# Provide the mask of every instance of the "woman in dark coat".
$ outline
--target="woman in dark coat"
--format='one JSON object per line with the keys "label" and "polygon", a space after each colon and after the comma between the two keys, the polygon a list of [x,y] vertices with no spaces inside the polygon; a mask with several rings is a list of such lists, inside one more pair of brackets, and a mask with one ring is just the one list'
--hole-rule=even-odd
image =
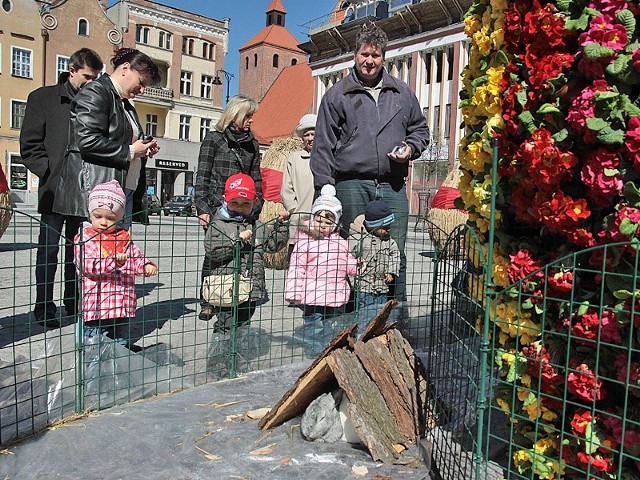
{"label": "woman in dark coat", "polygon": [[[136,112],[129,100],[144,92],[145,87],[159,83],[160,75],[157,67],[151,58],[137,50],[124,48],[117,51],[111,61],[115,71],[110,75],[104,75],[81,90],[74,98],[71,105],[71,121],[67,159],[70,169],[65,167],[54,205],[54,211],[62,214],[88,217],[87,206],[88,194],[95,185],[115,179],[120,183],[127,195],[126,215],[130,215],[133,209],[133,195],[141,182],[145,182],[144,165],[146,158],[154,155],[159,149],[155,139],[145,138]],[[81,168],[74,162],[81,158]]]}
{"label": "woman in dark coat", "polygon": [[[239,95],[231,98],[214,129],[208,133],[201,144],[195,188],[195,202],[200,224],[206,231],[215,212],[221,204],[226,180],[235,173],[243,173],[252,177],[255,183],[257,195],[257,206],[255,215],[258,215],[262,204],[262,180],[260,172],[260,158],[259,145],[251,131],[253,116],[258,108],[257,101],[243,95]],[[201,299],[201,310],[199,318],[207,321],[212,318],[214,309]],[[211,274],[211,259],[205,254],[202,271],[202,278]]]}

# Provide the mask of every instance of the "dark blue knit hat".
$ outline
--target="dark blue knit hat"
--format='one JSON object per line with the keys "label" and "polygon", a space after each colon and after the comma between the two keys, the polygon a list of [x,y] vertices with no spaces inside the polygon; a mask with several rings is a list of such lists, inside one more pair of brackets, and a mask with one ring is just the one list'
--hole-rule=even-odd
{"label": "dark blue knit hat", "polygon": [[365,209],[365,227],[373,229],[391,225],[395,218],[393,213],[387,204],[381,200],[373,200],[368,203]]}

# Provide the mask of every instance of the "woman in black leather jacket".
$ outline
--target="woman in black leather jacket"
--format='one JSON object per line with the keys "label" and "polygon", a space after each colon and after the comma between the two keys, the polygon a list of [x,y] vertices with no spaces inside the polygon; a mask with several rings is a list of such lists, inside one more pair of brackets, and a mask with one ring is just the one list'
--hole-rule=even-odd
{"label": "woman in black leather jacket", "polygon": [[[81,90],[74,98],[71,105],[71,120],[67,160],[74,166],[73,157],[81,157],[81,167],[63,171],[64,180],[61,184],[53,210],[62,214],[88,217],[87,204],[88,194],[95,185],[115,179],[120,183],[127,195],[126,217],[133,211],[133,193],[137,190],[144,192],[144,185],[139,189],[140,182],[145,182],[144,165],[146,158],[154,155],[159,149],[155,139],[146,138],[136,112],[129,100],[144,92],[145,87],[159,83],[160,75],[157,67],[151,58],[138,50],[124,48],[117,51],[111,61],[115,71],[110,75],[104,75]],[[80,172],[73,171],[80,168]]]}

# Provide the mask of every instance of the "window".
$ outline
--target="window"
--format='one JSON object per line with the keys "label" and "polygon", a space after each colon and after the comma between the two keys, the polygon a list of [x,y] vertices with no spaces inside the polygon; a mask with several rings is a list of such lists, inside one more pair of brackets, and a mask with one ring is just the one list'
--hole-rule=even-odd
{"label": "window", "polygon": [[194,40],[191,38],[183,38],[182,50],[182,54],[193,55]]}
{"label": "window", "polygon": [[158,124],[158,116],[155,114],[146,114],[146,121],[145,134],[155,137],[157,136]]}
{"label": "window", "polygon": [[14,190],[27,190],[27,170],[22,161],[21,156],[13,154],[10,157],[9,180],[10,184],[10,188]]}
{"label": "window", "polygon": [[297,64],[297,59],[293,58],[291,61],[291,65],[293,66]]}
{"label": "window", "polygon": [[426,84],[430,84],[431,82],[432,60],[432,56],[431,52],[427,52],[429,53],[425,53],[424,60],[425,66],[425,70],[424,83]]}
{"label": "window", "polygon": [[159,38],[158,45],[159,47],[164,49],[171,50],[172,46],[172,34],[164,31],[159,31]]}
{"label": "window", "polygon": [[190,133],[190,128],[191,116],[187,115],[180,115],[179,138],[179,140],[189,141]]}
{"label": "window", "polygon": [[11,100],[11,128],[16,129],[21,129],[26,109],[26,102],[22,101],[15,100]]}
{"label": "window", "polygon": [[149,27],[140,25],[136,25],[136,42],[139,43],[144,44],[148,44],[149,42],[149,35],[150,31]]}
{"label": "window", "polygon": [[181,74],[180,89],[180,93],[184,95],[191,95],[192,89],[192,72],[182,71]]}
{"label": "window", "polygon": [[211,119],[209,119],[201,118],[200,127],[200,141],[202,142],[207,134],[211,129]]}
{"label": "window", "polygon": [[451,111],[451,104],[447,104],[445,107],[444,130],[444,137],[445,139],[449,139],[450,135],[450,131]]}
{"label": "window", "polygon": [[443,63],[444,51],[440,50],[436,52],[436,83],[438,83],[442,82],[443,78]]}
{"label": "window", "polygon": [[5,12],[9,13],[10,12],[12,8],[12,4],[10,0],[3,0],[2,3],[2,8]]}
{"label": "window", "polygon": [[81,17],[78,21],[78,26],[77,31],[78,35],[84,36],[88,36],[89,34],[89,25],[87,20]]}
{"label": "window", "polygon": [[69,57],[62,56],[58,55],[56,58],[56,78],[60,78],[58,77],[63,73],[68,72],[69,61]]}
{"label": "window", "polygon": [[203,45],[202,53],[202,57],[206,59],[213,60],[214,56],[214,44],[212,44],[208,42],[204,42]]}
{"label": "window", "polygon": [[208,99],[212,99],[213,83],[213,77],[206,75],[202,75],[201,84],[201,92],[200,97]]}
{"label": "window", "polygon": [[12,75],[19,77],[28,78],[32,78],[32,50],[24,49],[16,47],[12,47]]}
{"label": "window", "polygon": [[278,68],[279,60],[279,56],[278,54],[274,54],[273,57],[273,66],[274,68]]}
{"label": "window", "polygon": [[258,58],[257,54],[254,54],[254,67],[257,67],[258,63]]}
{"label": "window", "polygon": [[454,49],[451,45],[451,47],[447,48],[446,54],[447,60],[447,68],[448,66],[447,75],[447,80],[452,80],[453,78],[454,64]]}
{"label": "window", "polygon": [[277,14],[276,17],[276,21],[277,25],[282,26],[283,24],[283,18],[281,14]]}
{"label": "window", "polygon": [[245,57],[245,70],[248,70],[249,66],[249,57],[247,57],[249,56]]}
{"label": "window", "polygon": [[434,108],[434,112],[433,127],[431,130],[433,133],[433,138],[434,142],[438,143],[440,140],[440,106],[435,106]]}

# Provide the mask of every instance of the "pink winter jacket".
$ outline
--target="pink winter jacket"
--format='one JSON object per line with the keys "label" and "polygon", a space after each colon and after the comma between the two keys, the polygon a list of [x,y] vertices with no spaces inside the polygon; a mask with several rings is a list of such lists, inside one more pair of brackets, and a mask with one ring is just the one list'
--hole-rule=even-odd
{"label": "pink winter jacket", "polygon": [[357,260],[350,252],[348,242],[342,238],[335,232],[324,238],[319,232],[310,229],[308,220],[298,230],[296,234],[296,241],[290,261],[285,289],[285,300],[298,304],[337,307],[348,303],[350,292],[350,287],[347,277],[357,275]]}

